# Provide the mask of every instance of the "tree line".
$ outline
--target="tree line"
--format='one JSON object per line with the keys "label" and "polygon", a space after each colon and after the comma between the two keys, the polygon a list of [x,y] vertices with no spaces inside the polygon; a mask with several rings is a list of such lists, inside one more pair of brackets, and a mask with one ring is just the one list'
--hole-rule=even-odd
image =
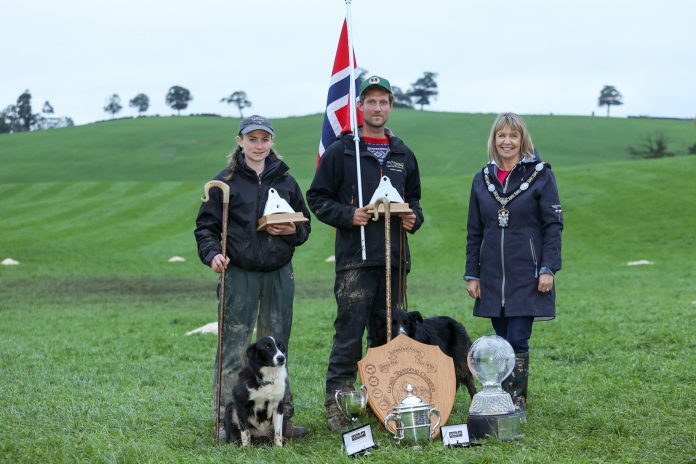
{"label": "tree line", "polygon": [[[31,104],[32,97],[29,90],[25,90],[18,98],[15,104],[8,105],[4,110],[0,111],[0,133],[10,133],[70,126],[75,125],[70,117],[54,117],[54,109],[48,100],[44,102],[41,113],[34,113]],[[412,83],[409,89],[405,91],[398,86],[393,85],[394,106],[398,108],[413,108],[417,105],[422,111],[424,106],[431,104],[431,100],[436,98],[438,94],[437,73],[425,71],[422,76]],[[185,110],[193,99],[191,91],[181,85],[175,85],[169,88],[165,97],[165,103],[180,115],[181,110]],[[602,88],[598,101],[598,106],[607,106],[607,118],[610,114],[610,106],[623,105],[623,98],[621,94],[614,86],[607,85]],[[237,107],[240,117],[244,117],[243,109],[253,106],[245,91],[238,90],[233,92],[228,96],[221,98],[220,102],[229,104]],[[146,113],[150,105],[150,99],[145,93],[139,93],[127,102],[130,107],[135,109],[140,116]],[[114,92],[106,101],[103,110],[112,117],[119,113],[123,108],[120,96]],[[368,71],[359,67],[358,80],[366,78]]]}
{"label": "tree line", "polygon": [[18,98],[15,104],[9,105],[0,112],[0,133],[10,133],[70,126],[75,125],[70,117],[58,117],[52,116],[55,112],[53,107],[49,101],[45,101],[42,107],[41,113],[34,113],[31,102],[32,96],[29,90],[25,90]]}

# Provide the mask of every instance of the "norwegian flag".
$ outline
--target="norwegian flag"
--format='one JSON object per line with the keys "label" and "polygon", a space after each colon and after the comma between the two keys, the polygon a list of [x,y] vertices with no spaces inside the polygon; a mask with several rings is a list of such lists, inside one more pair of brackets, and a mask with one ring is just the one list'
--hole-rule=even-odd
{"label": "norwegian flag", "polygon": [[[350,68],[348,50],[348,39],[347,24],[344,20],[339,40],[327,97],[327,104],[323,122],[322,131],[319,147],[317,161],[318,167],[320,159],[327,147],[337,139],[341,134],[351,131],[349,98],[350,88]],[[362,113],[358,112],[357,117],[358,126],[362,125],[363,121]],[[359,89],[359,81],[356,77],[355,89]],[[354,66],[357,67],[354,54]]]}

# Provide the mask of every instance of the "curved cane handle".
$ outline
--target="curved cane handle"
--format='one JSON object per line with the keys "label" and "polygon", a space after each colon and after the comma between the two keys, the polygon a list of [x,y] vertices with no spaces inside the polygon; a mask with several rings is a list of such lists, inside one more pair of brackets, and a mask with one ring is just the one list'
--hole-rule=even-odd
{"label": "curved cane handle", "polygon": [[379,214],[378,207],[380,203],[384,205],[385,209],[385,218],[390,217],[390,201],[385,197],[381,197],[374,202],[373,216],[372,220],[376,222],[379,218]]}
{"label": "curved cane handle", "polygon": [[221,181],[217,180],[207,182],[204,186],[204,196],[202,199],[203,203],[209,201],[209,192],[211,188],[216,187],[221,189],[223,193],[223,203],[225,204],[229,203],[229,185]]}
{"label": "curved cane handle", "polygon": [[432,439],[436,430],[439,425],[441,421],[441,414],[439,410],[435,408],[431,409],[431,415],[434,414],[437,416],[437,420],[435,425],[431,428],[430,438]]}

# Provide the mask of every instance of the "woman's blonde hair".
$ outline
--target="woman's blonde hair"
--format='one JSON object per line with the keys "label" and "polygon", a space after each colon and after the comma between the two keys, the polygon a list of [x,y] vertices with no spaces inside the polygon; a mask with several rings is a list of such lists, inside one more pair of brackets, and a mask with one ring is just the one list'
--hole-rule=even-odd
{"label": "woman's blonde hair", "polygon": [[497,166],[502,167],[501,160],[498,154],[495,142],[496,133],[507,127],[519,133],[521,138],[520,153],[523,159],[530,160],[534,159],[534,146],[532,140],[525,123],[520,116],[514,113],[509,112],[500,114],[496,119],[492,126],[488,142],[488,154],[489,160],[494,162]]}

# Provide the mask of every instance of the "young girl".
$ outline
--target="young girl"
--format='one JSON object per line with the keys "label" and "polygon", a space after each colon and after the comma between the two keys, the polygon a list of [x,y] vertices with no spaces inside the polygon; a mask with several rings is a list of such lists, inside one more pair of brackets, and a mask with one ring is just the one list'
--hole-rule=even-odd
{"label": "young girl", "polygon": [[[297,212],[302,212],[306,218],[310,217],[301,190],[294,178],[288,174],[289,168],[273,150],[274,132],[270,121],[265,117],[254,115],[242,120],[236,140],[238,148],[230,155],[228,166],[214,178],[229,185],[229,198],[227,240],[227,257],[222,257],[221,242],[223,205],[221,189],[210,189],[210,200],[202,203],[196,221],[195,233],[200,260],[218,274],[225,270],[224,323],[222,346],[222,360],[216,359],[215,372],[220,361],[222,368],[220,417],[224,416],[224,409],[232,397],[232,390],[238,374],[245,363],[245,351],[250,342],[255,324],[257,340],[270,335],[288,347],[292,321],[294,289],[294,278],[291,260],[296,246],[303,244],[308,238],[311,229],[308,222],[299,224],[289,223],[271,225],[264,231],[257,231],[257,221],[263,214],[269,190],[273,188]],[[306,428],[284,425],[284,436],[289,438],[307,435]],[[292,396],[288,394],[288,420],[292,415]],[[221,424],[217,434],[224,441],[224,428]],[[214,375],[213,393],[216,387],[218,375]],[[218,297],[221,291],[218,283]]]}

